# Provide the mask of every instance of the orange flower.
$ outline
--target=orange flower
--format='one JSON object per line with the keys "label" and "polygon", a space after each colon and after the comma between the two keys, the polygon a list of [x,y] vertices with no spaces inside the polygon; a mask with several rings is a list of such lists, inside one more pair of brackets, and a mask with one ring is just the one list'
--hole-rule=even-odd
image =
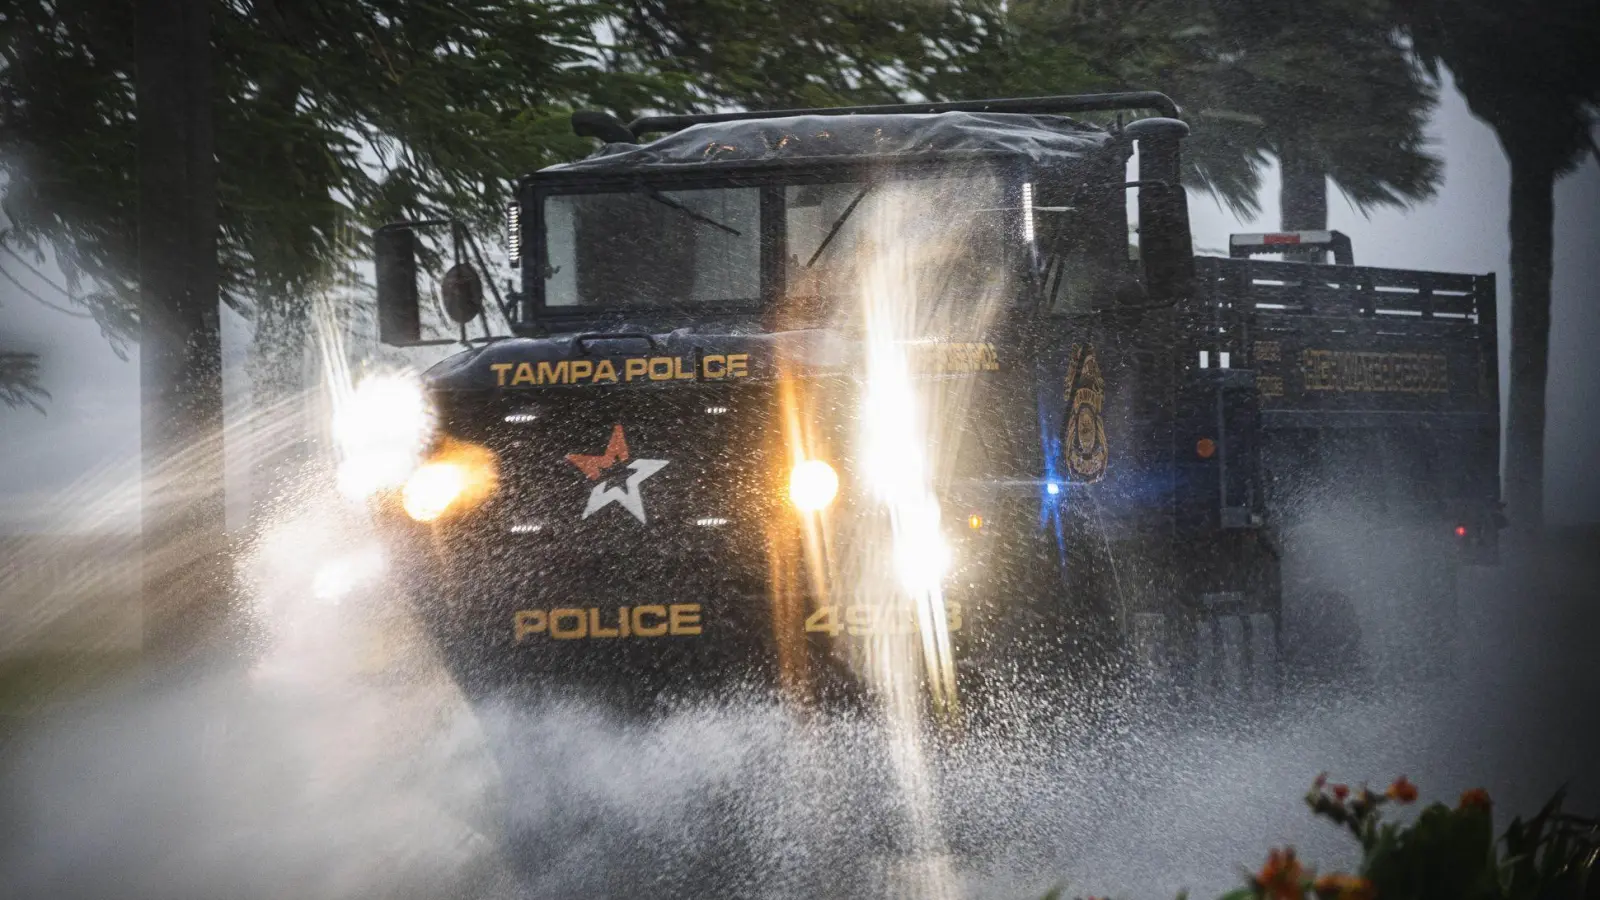
{"label": "orange flower", "polygon": [[1332,793],[1336,800],[1342,802],[1348,797],[1350,790],[1346,784],[1334,784],[1331,789]]}
{"label": "orange flower", "polygon": [[1322,876],[1316,880],[1313,889],[1320,900],[1375,900],[1376,892],[1373,884],[1367,879],[1352,875],[1335,873]]}
{"label": "orange flower", "polygon": [[1474,788],[1464,792],[1460,797],[1458,808],[1463,810],[1470,809],[1480,809],[1487,812],[1491,807],[1491,800],[1489,795],[1483,788]]}
{"label": "orange flower", "polygon": [[1403,775],[1390,785],[1386,792],[1387,796],[1399,803],[1406,804],[1416,801],[1418,794],[1418,789]]}
{"label": "orange flower", "polygon": [[1259,894],[1273,900],[1301,900],[1310,876],[1297,859],[1293,848],[1271,849],[1267,862],[1255,879],[1255,885]]}

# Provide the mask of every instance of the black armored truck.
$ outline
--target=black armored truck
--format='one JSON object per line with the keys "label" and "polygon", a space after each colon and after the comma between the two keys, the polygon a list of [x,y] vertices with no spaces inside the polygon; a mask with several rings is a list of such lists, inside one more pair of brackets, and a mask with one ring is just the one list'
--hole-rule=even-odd
{"label": "black armored truck", "polygon": [[[372,494],[377,517],[421,618],[469,698],[537,697],[566,691],[643,711],[677,697],[745,691],[816,705],[904,689],[932,716],[977,716],[1022,689],[1070,705],[1109,672],[1183,686],[1233,679],[1269,684],[1299,641],[1338,643],[1355,627],[1350,566],[1300,565],[1330,531],[1409,535],[1429,587],[1409,592],[1405,621],[1448,624],[1457,566],[1494,560],[1499,511],[1499,402],[1494,277],[1358,267],[1338,232],[1234,236],[1229,259],[1194,255],[1183,187],[1185,122],[1164,94],[1140,92],[914,105],[647,117],[625,124],[601,113],[575,113],[573,127],[603,144],[589,158],[539,171],[518,182],[506,249],[516,277],[503,296],[468,235],[449,222],[394,223],[374,235],[381,339],[398,347],[423,343],[418,289],[420,230],[455,227],[458,264],[440,280],[443,307],[460,325],[461,350],[427,371],[417,388],[431,416],[411,466]],[[497,336],[486,313],[485,283],[511,333]]]}

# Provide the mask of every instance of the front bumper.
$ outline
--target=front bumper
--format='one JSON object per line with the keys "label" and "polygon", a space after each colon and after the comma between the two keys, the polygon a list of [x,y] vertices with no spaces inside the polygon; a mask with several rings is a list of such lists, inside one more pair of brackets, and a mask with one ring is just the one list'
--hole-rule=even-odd
{"label": "front bumper", "polygon": [[[997,511],[955,551],[958,564],[947,579],[937,607],[916,608],[903,600],[881,601],[856,588],[818,590],[792,520],[758,534],[722,533],[708,542],[623,552],[562,541],[548,534],[484,535],[465,522],[430,528],[395,519],[384,529],[412,603],[453,676],[475,701],[504,696],[520,702],[573,693],[637,713],[679,699],[780,696],[807,705],[858,707],[872,693],[865,676],[869,652],[901,651],[904,661],[923,666],[923,634],[930,625],[945,634],[959,689],[966,695],[978,689],[990,671],[1017,668],[1024,644],[1050,638],[1050,616],[1067,610],[1059,590],[1032,582],[1052,571],[1053,544],[1038,542],[1035,510],[1018,505],[1015,516]],[[920,667],[914,677],[926,681],[928,672]]]}

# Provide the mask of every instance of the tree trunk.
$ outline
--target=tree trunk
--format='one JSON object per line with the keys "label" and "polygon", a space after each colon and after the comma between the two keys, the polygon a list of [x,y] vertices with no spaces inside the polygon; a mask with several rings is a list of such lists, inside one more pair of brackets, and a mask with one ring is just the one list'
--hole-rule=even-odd
{"label": "tree trunk", "polygon": [[1545,411],[1550,323],[1553,238],[1553,188],[1556,166],[1537,141],[1503,140],[1511,168],[1510,211],[1511,277],[1511,332],[1505,472],[1506,499],[1512,525],[1535,530],[1542,525]]}
{"label": "tree trunk", "polygon": [[[1280,169],[1280,231],[1326,230],[1328,213],[1326,173],[1323,167],[1315,157],[1293,143],[1285,143],[1278,150]],[[1285,258],[1294,258],[1312,262],[1326,262],[1327,252],[1320,249],[1287,254]]]}
{"label": "tree trunk", "polygon": [[212,129],[209,14],[206,0],[139,0],[137,33],[138,244],[141,332],[140,336],[143,585],[147,649],[159,658],[182,658],[201,648],[226,609],[229,579],[225,540],[222,373],[218,301],[216,179]]}

